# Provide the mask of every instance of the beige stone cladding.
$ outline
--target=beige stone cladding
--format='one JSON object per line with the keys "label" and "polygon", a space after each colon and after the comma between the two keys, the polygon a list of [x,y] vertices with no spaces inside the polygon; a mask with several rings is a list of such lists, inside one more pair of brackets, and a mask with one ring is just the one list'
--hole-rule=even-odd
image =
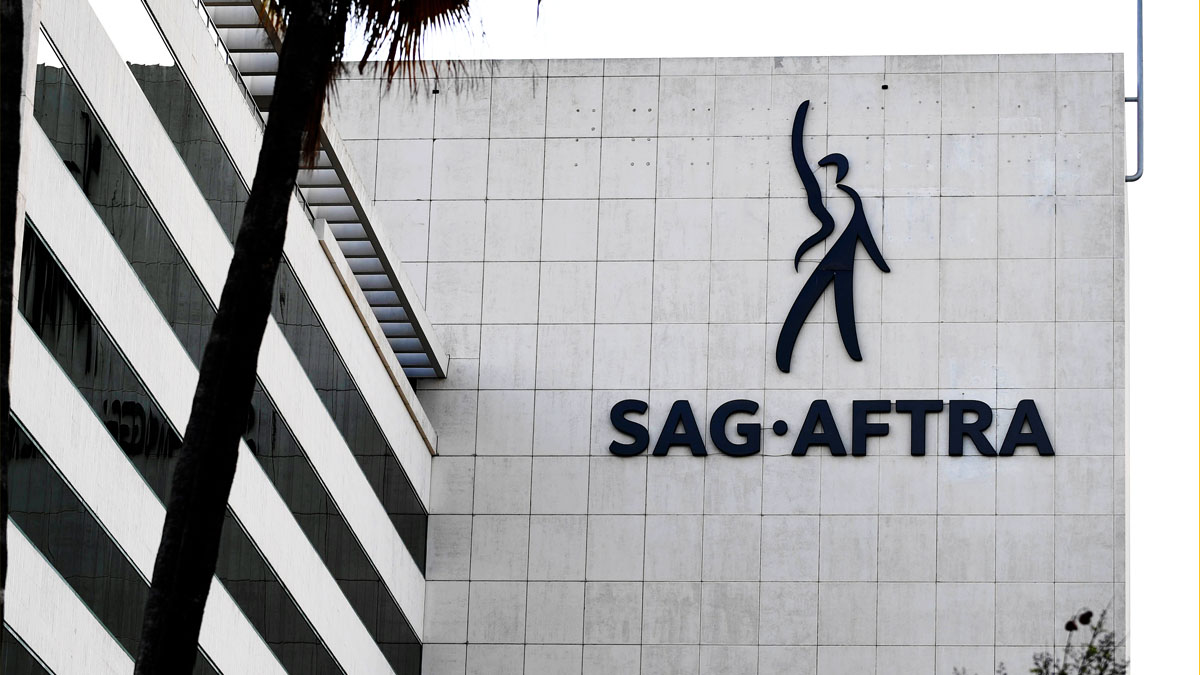
{"label": "beige stone cladding", "polygon": [[[374,198],[376,209],[450,356],[449,377],[417,385],[440,442],[432,468],[424,663],[425,673],[884,674],[991,672],[1001,660],[1018,671],[1032,653],[1066,639],[1061,623],[1079,607],[1108,608],[1125,631],[1125,250],[1123,66],[1120,54],[1071,55],[508,61],[468,63],[436,83],[382,87],[371,71],[340,82],[336,121]],[[822,242],[793,266],[797,246],[818,228],[790,153],[793,117],[810,100],[804,143],[811,161],[840,152],[890,273],[882,273],[859,246],[852,294],[863,360],[851,361],[842,343],[830,289],[800,331],[790,373],[775,366],[775,343],[792,301],[828,249]],[[809,405],[827,399],[849,448],[852,400],[981,400],[995,411],[987,436],[998,448],[1019,400],[1034,399],[1055,447],[1051,458],[1022,446],[1012,457],[948,456],[948,412],[930,416],[926,456],[911,457],[907,416],[873,416],[892,425],[890,435],[869,439],[864,457],[837,457],[818,446],[801,458],[790,453]],[[700,458],[677,446],[666,456],[615,457],[609,408],[620,399],[643,400],[652,445],[674,400],[688,400],[710,454]],[[734,398],[756,401],[763,435],[759,454],[731,458],[714,449],[708,422],[716,407]],[[839,231],[854,209],[830,168],[815,171]],[[782,437],[769,429],[780,418],[792,426]]]}

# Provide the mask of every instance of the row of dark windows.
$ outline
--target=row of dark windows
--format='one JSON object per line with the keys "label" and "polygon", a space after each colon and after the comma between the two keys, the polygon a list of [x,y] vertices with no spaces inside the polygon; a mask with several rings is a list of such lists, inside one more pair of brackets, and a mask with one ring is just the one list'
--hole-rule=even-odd
{"label": "row of dark windows", "polygon": [[[34,114],[194,362],[198,363],[215,310],[67,71],[42,65],[38,69]],[[29,320],[84,394],[93,389],[101,395],[89,397],[94,409],[164,503],[171,473],[170,459],[179,446],[179,434],[169,425],[138,381],[135,388],[113,377],[113,367],[97,357],[102,348],[94,338],[78,339],[77,334],[100,335],[135,383],[136,378],[76,293],[74,302],[63,300],[63,289],[73,289],[60,268],[47,253],[35,236],[28,236],[21,308],[38,314]],[[419,671],[420,647],[408,623],[309,464],[305,455],[266,393],[257,386],[244,437],[367,628],[398,672]],[[352,448],[372,451],[355,453],[377,491],[391,496],[389,513],[419,562],[423,562],[426,514],[289,267],[280,272],[273,313]],[[245,202],[244,188],[177,68],[133,66],[150,100],[160,100],[157,110],[230,237]],[[280,631],[266,614],[258,621],[244,603],[263,603],[233,595],[291,672],[326,672],[330,656],[304,621],[303,635]],[[285,657],[277,644],[318,646],[320,655]],[[56,270],[62,280],[50,282]]]}
{"label": "row of dark windows", "polygon": [[[280,265],[272,314],[342,435],[355,456],[419,569],[424,573],[427,526],[427,513],[408,477],[286,259]],[[236,237],[249,191],[178,66],[130,64],[130,68],[155,112],[231,243]],[[198,363],[204,341],[186,345]]]}
{"label": "row of dark windows", "polygon": [[[126,651],[134,655],[140,635],[143,610],[150,588],[131,563],[57,471],[42,451],[18,424],[8,424],[4,447],[10,452],[9,479],[10,518]],[[4,673],[44,672],[32,658],[14,657],[12,653],[26,650],[6,632]],[[204,657],[198,654],[194,674],[217,673]]]}
{"label": "row of dark windows", "polygon": [[[31,226],[26,228],[23,245],[18,309],[159,499],[165,504],[181,438]],[[149,586],[27,437],[10,468],[11,516],[123,647],[135,655]],[[217,576],[289,673],[335,673],[338,666],[235,517],[227,510],[217,564]],[[88,578],[120,578],[121,584],[86,585]],[[48,495],[71,495],[70,509],[50,499]],[[17,468],[26,462],[39,470]],[[55,544],[69,548],[55,550]]]}

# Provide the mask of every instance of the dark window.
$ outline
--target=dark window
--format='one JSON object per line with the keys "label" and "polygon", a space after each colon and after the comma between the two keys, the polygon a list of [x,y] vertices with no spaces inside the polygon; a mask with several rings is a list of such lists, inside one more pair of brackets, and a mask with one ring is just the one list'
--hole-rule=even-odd
{"label": "dark window", "polygon": [[50,675],[49,671],[41,665],[40,661],[32,654],[22,642],[15,638],[11,631],[5,625],[2,637],[2,645],[3,657],[0,661],[0,671],[6,675]]}
{"label": "dark window", "polygon": [[[25,229],[18,309],[161,501],[166,503],[177,450],[182,446],[179,436],[31,226]],[[334,661],[235,518],[227,510],[216,574],[289,672],[325,673],[337,671]],[[14,515],[22,489],[31,495],[24,508],[35,525],[44,520],[46,526],[30,531],[15,514],[14,519],[37,544],[36,532],[43,532],[47,542],[80,542],[87,550],[69,550],[57,555],[42,552],[71,583],[72,565],[94,560],[103,542],[116,551],[113,542],[80,532],[78,523],[63,521],[64,506],[39,498],[45,481],[32,480],[18,488],[15,468],[9,471]],[[79,592],[84,601],[132,654],[140,631],[148,586],[127,561],[129,585],[97,596]]]}
{"label": "dark window", "polygon": [[[149,586],[34,442],[18,424],[10,424],[11,434],[3,443],[12,452],[9,470],[10,518],[61,576],[131,657],[136,653]],[[46,672],[31,658],[23,664],[18,656],[13,664],[9,663],[10,653],[25,648],[11,649],[10,637],[6,635],[4,673],[31,673]],[[201,654],[197,655],[195,673],[217,673]]]}
{"label": "dark window", "polygon": [[[427,515],[422,503],[312,305],[285,258],[280,265],[272,314],[359,463],[420,569],[424,573]],[[176,65],[145,65],[129,63],[130,69],[231,243],[240,227],[248,190],[185,77]],[[195,362],[205,342],[201,341],[192,350]]]}

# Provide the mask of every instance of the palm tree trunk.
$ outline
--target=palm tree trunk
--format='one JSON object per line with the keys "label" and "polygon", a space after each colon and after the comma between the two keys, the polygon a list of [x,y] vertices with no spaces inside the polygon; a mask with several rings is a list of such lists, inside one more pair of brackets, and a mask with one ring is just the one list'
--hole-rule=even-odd
{"label": "palm tree trunk", "polygon": [[288,28],[282,46],[269,118],[250,195],[213,326],[201,360],[198,383],[176,468],[145,614],[135,674],[192,672],[203,612],[216,564],[220,535],[236,465],[239,440],[244,432],[255,381],[257,359],[270,309],[274,282],[282,255],[288,207],[293,194],[305,131],[317,133],[309,113],[323,101],[331,64],[345,29],[345,14],[331,18],[325,2],[289,2]]}
{"label": "palm tree trunk", "polygon": [[[17,226],[17,196],[19,169],[21,102],[21,89],[24,76],[24,35],[23,0],[0,0],[0,130],[0,258],[0,627],[4,618],[4,596],[7,574],[8,466],[12,448],[11,438],[9,377],[11,361],[11,337],[14,291],[15,245]],[[2,647],[0,647],[0,663],[3,663]]]}

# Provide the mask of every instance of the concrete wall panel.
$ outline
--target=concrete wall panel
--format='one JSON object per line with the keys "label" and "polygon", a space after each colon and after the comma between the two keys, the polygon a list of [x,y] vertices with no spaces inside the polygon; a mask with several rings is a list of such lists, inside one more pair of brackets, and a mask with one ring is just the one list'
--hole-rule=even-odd
{"label": "concrete wall panel", "polygon": [[[1124,318],[1123,113],[1119,57],[1100,55],[870,57],[551,62],[545,71],[492,63],[491,84],[444,95],[421,92],[405,106],[432,112],[433,123],[376,141],[433,143],[472,144],[462,167],[444,162],[432,171],[433,183],[491,186],[468,235],[448,268],[442,243],[468,231],[433,218],[420,223],[429,253],[412,252],[415,266],[428,265],[428,312],[449,348],[451,376],[419,392],[445,446],[434,462],[429,575],[449,585],[426,605],[437,620],[424,664],[429,673],[540,672],[561,658],[568,672],[723,672],[910,673],[1017,666],[1037,650],[1062,640],[1061,621],[1080,606],[1111,607],[1124,630]],[[852,362],[843,346],[831,297],[818,302],[800,335],[790,374],[773,362],[777,336],[794,298],[833,240],[819,243],[794,267],[795,247],[818,226],[791,158],[790,135],[796,107],[811,99],[805,142],[811,165],[828,152],[842,153],[890,272],[884,275],[859,247],[853,296],[863,360]],[[996,416],[985,436],[998,445],[1020,399],[1035,399],[1058,454],[1041,458],[1025,447],[1015,457],[949,456],[948,413],[930,419],[924,457],[911,457],[906,418],[892,413],[890,436],[868,440],[866,457],[835,457],[819,446],[801,458],[789,454],[809,402],[826,398],[848,444],[853,399],[983,400]],[[689,401],[710,455],[613,457],[609,408],[624,397],[647,400],[651,444],[674,400]],[[734,397],[763,404],[754,421],[790,423],[784,437],[765,430],[761,453],[741,459],[716,452],[708,415]],[[853,210],[830,170],[816,175],[839,230]],[[389,191],[393,174],[377,173],[378,209],[414,212],[425,204]],[[381,106],[379,126],[402,130],[403,109]],[[545,101],[545,113],[516,126],[511,111]],[[483,112],[487,101],[493,123],[459,123],[462,109]],[[428,208],[437,214],[453,204],[435,190]],[[343,100],[349,118],[377,103]],[[543,139],[544,159],[521,158]]]}

